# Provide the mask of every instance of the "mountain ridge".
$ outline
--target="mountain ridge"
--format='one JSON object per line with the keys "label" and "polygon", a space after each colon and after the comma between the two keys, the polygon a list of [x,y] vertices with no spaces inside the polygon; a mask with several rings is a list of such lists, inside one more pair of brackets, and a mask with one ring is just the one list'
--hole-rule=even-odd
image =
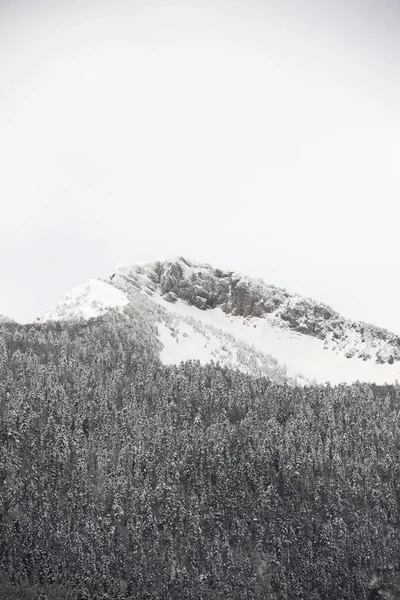
{"label": "mountain ridge", "polygon": [[[328,305],[306,297],[289,293],[286,289],[265,283],[261,278],[253,278],[236,272],[217,269],[206,263],[200,263],[179,257],[163,261],[155,261],[146,265],[133,265],[116,269],[109,279],[118,287],[124,289],[124,284],[121,279],[143,285],[141,274],[146,274],[151,282],[160,286],[161,294],[166,301],[173,303],[180,299],[202,310],[212,309],[220,305],[224,313],[247,317],[264,317],[272,313],[286,323],[290,330],[331,342],[332,347],[340,348],[340,341],[343,337],[344,324],[349,324],[359,334],[362,344],[369,337],[370,346],[369,353],[367,348],[358,349],[360,358],[367,359],[373,357],[374,340],[390,341],[394,348],[377,348],[375,359],[379,363],[400,361],[400,336],[386,330],[364,322],[347,319]],[[357,353],[357,349],[345,348],[349,358]],[[155,292],[155,287],[147,284],[147,291]],[[183,276],[190,270],[191,280]],[[209,281],[200,278],[205,272]],[[182,266],[187,267],[186,273]],[[277,319],[276,324],[281,325]]]}
{"label": "mountain ridge", "polygon": [[[202,323],[201,335],[206,341],[198,346],[207,361],[203,349],[204,344],[210,351],[211,328],[218,329],[255,348],[266,356],[276,358],[281,365],[288,365],[292,377],[307,372],[306,379],[313,380],[313,371],[309,368],[306,358],[314,361],[321,372],[316,380],[339,381],[342,371],[346,381],[376,379],[377,367],[381,367],[378,379],[395,380],[400,373],[400,336],[365,322],[347,319],[326,304],[293,293],[257,278],[250,277],[234,271],[221,269],[182,257],[173,258],[118,266],[106,280],[92,280],[71,290],[53,311],[42,316],[39,320],[97,317],[111,309],[123,312],[129,304],[138,303],[141,295],[158,307],[159,335],[165,349],[164,360],[173,354],[183,360],[196,357],[196,349],[190,346],[187,339],[195,335],[193,325],[183,324],[186,318]],[[335,355],[357,365],[353,376],[345,362],[335,361],[335,376],[331,379],[326,357]],[[186,334],[168,334],[162,327],[167,313],[175,315],[175,330],[184,329]],[[215,358],[220,360],[224,343],[214,341]],[[233,361],[233,366],[240,368],[241,362],[234,350],[230,354],[228,363]],[[177,352],[176,346],[167,336],[172,336],[177,344],[188,349],[188,354]],[[360,362],[366,363],[371,369],[359,367]]]}

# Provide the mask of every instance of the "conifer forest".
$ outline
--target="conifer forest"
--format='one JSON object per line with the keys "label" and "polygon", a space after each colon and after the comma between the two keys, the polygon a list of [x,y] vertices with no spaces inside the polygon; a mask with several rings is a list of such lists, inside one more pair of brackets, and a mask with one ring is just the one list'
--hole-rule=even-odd
{"label": "conifer forest", "polygon": [[175,366],[161,365],[147,332],[128,328],[115,316],[78,323],[0,324],[0,598],[6,600],[353,600],[396,596],[389,584],[373,584],[379,580],[395,581],[400,564],[400,387],[360,384],[295,386],[230,370],[215,363],[204,366],[194,360]]}

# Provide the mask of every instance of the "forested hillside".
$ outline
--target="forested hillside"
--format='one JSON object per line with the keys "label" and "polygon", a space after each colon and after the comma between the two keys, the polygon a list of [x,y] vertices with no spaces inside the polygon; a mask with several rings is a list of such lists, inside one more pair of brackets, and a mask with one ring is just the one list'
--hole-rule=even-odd
{"label": "forested hillside", "polygon": [[219,599],[356,600],[368,597],[366,585],[376,572],[396,573],[400,565],[400,445],[399,412],[400,388],[396,386],[319,386],[299,388],[196,362],[170,367],[161,364],[154,351],[151,331],[138,333],[128,328],[122,315],[73,324],[0,325],[0,599],[139,600],[212,600]]}

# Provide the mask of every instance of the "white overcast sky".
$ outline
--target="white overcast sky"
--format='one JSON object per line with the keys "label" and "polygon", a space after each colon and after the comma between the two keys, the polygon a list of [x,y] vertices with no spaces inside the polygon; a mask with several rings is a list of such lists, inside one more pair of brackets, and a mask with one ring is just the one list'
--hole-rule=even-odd
{"label": "white overcast sky", "polygon": [[191,1],[143,0],[96,2],[0,2],[0,313],[25,321],[53,307],[67,289],[92,277],[107,277],[116,265],[180,255],[254,275],[332,305],[346,316],[366,320],[400,332],[400,10],[395,0],[294,0]]}

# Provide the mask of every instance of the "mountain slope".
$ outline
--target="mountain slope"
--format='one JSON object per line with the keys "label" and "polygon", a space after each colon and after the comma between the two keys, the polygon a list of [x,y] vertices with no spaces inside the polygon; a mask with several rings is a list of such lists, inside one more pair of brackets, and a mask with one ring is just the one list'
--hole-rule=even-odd
{"label": "mountain slope", "polygon": [[78,318],[87,319],[97,317],[105,313],[112,308],[121,308],[125,306],[129,303],[129,299],[126,294],[108,283],[100,280],[89,280],[87,283],[76,286],[68,292],[58,304],[55,309],[44,314],[39,320],[41,321],[52,320],[56,321],[65,319]]}
{"label": "mountain slope", "polygon": [[278,379],[287,376],[298,379],[300,375],[307,380],[338,382],[366,381],[387,382],[396,380],[400,374],[400,336],[368,324],[347,320],[327,305],[297,295],[259,280],[178,257],[171,259],[118,267],[107,281],[92,280],[70,291],[55,309],[38,320],[85,318],[98,316],[112,309],[125,313],[128,307],[141,307],[142,319],[152,319],[157,325],[157,334],[162,346],[160,357],[164,363],[174,363],[189,359],[197,359],[204,363],[214,360],[231,367],[255,374],[274,374]]}

